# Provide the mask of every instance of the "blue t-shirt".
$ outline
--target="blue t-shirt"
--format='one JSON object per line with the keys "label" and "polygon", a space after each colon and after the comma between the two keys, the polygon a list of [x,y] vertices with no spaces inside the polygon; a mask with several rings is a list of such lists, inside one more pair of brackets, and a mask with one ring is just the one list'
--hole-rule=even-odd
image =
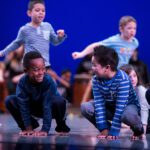
{"label": "blue t-shirt", "polygon": [[131,42],[129,42],[121,38],[119,34],[112,36],[104,40],[99,42],[101,46],[102,45],[107,46],[111,48],[115,49],[118,54],[119,58],[119,61],[118,68],[123,65],[125,65],[129,63],[129,59],[130,59],[132,55],[134,50],[138,47],[139,44],[137,39],[135,38],[133,38]]}

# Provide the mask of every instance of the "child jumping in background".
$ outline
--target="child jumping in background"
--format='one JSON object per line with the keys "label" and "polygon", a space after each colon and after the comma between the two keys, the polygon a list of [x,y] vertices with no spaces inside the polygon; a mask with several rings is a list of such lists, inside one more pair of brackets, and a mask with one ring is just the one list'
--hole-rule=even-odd
{"label": "child jumping in background", "polygon": [[[66,107],[66,100],[58,94],[57,88],[53,80],[50,76],[46,74],[44,59],[42,58],[41,54],[35,51],[31,51],[31,52],[26,53],[23,60],[23,64],[25,72],[25,74],[20,80],[17,86],[16,93],[16,95],[11,95],[7,97],[5,102],[7,108],[21,129],[20,135],[31,136],[47,136],[51,126],[51,122],[52,118],[56,119],[57,126],[55,129],[57,132],[62,133],[60,132],[66,133],[70,131],[70,128],[66,125],[65,121]],[[42,129],[39,131],[35,131],[33,130],[39,126],[39,125],[37,121],[34,117],[34,116],[38,117],[43,118],[43,122]]]}
{"label": "child jumping in background", "polygon": [[107,46],[112,48],[115,49],[118,54],[119,58],[119,63],[118,67],[129,63],[129,60],[132,55],[133,51],[137,48],[139,44],[138,45],[138,40],[135,38],[136,32],[137,23],[135,19],[131,16],[124,16],[120,19],[119,24],[119,26],[120,34],[115,35],[108,38],[104,40],[99,42],[93,43],[86,47],[83,51],[79,52],[74,52],[72,53],[72,57],[75,59],[81,58],[93,52],[94,48],[101,45]]}
{"label": "child jumping in background", "polygon": [[[121,126],[121,121],[129,126],[130,126],[133,132],[133,137],[131,138],[135,139],[140,138],[143,133],[143,126],[140,118],[138,114],[139,108],[139,104],[134,90],[131,82],[127,74],[121,70],[117,70],[118,63],[119,59],[117,53],[111,48],[109,48],[104,46],[94,47],[94,53],[92,57],[92,69],[95,74],[92,79],[92,87],[94,99],[94,101],[86,102],[85,102],[81,104],[81,111],[84,117],[88,119],[91,123],[93,123],[100,132],[100,133],[97,138],[117,139],[119,135]],[[107,120],[112,120],[112,123],[111,123]]]}
{"label": "child jumping in background", "polygon": [[18,48],[23,45],[24,47],[24,52],[25,54],[30,51],[36,51],[40,52],[45,61],[46,69],[47,67],[47,71],[55,80],[59,79],[59,81],[65,84],[66,82],[62,79],[60,79],[56,73],[51,69],[50,64],[50,55],[49,57],[50,51],[49,53],[50,43],[54,44],[52,45],[57,45],[61,43],[66,39],[66,35],[64,31],[65,30],[58,30],[56,34],[51,24],[47,22],[43,22],[43,21],[45,18],[46,11],[45,8],[45,2],[42,0],[30,0],[28,4],[28,9],[27,13],[30,18],[31,18],[31,22],[30,22],[26,24],[22,27],[20,28],[16,39],[9,44],[6,48],[1,51],[0,52],[0,56],[3,56],[12,51],[17,49]]}
{"label": "child jumping in background", "polygon": [[150,108],[145,96],[147,90],[146,87],[143,86],[140,82],[140,77],[134,67],[130,65],[125,65],[120,68],[120,69],[126,72],[129,76],[131,80],[133,86],[136,92],[141,109],[140,112],[141,117],[141,121],[142,121],[144,129],[144,132],[143,139],[146,133],[147,126],[149,114],[149,108]]}

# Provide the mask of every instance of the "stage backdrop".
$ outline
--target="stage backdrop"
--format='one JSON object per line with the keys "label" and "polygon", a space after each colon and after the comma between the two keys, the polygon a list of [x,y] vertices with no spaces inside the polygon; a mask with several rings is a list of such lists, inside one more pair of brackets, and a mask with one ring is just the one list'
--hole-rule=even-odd
{"label": "stage backdrop", "polygon": [[[150,13],[149,4],[148,0],[123,0],[125,1],[117,0],[45,0],[46,4],[46,16],[45,21],[50,22],[56,31],[58,29],[63,29],[67,32],[68,37],[65,42],[60,45],[55,47],[51,45],[50,52],[50,56],[52,67],[55,70],[60,74],[61,71],[66,68],[70,68],[74,75],[78,64],[82,60],[73,60],[70,54],[74,51],[80,51],[84,48],[89,44],[93,42],[99,41],[119,32],[118,27],[118,22],[121,16],[126,15],[130,15],[134,16],[137,20],[138,24],[137,34],[136,36],[139,40],[140,45],[139,47],[140,59],[144,61],[150,68],[150,44],[149,40],[150,32]],[[21,26],[30,21],[30,18],[26,16],[27,6],[28,0],[2,0],[0,7],[0,50],[6,46],[14,39],[15,39],[18,31]]]}

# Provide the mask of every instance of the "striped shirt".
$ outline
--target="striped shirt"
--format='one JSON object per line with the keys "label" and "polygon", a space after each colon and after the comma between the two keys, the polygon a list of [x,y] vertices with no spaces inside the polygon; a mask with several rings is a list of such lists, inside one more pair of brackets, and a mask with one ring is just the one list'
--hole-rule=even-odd
{"label": "striped shirt", "polygon": [[56,35],[54,30],[50,23],[44,22],[42,22],[37,28],[33,27],[30,23],[28,23],[22,27],[21,27],[19,31],[16,39],[5,48],[2,52],[3,56],[11,51],[15,50],[21,46],[22,44],[24,45],[24,49],[25,53],[29,52],[30,51],[36,51],[40,52],[45,61],[45,65],[48,66],[50,66],[49,53],[49,51],[50,43],[54,44],[52,45],[57,45],[64,41],[64,39],[67,37],[65,36],[61,38]]}
{"label": "striped shirt", "polygon": [[106,115],[106,110],[107,108],[105,106],[106,102],[109,103],[113,104],[114,107],[115,105],[115,110],[113,119],[112,120],[112,124],[109,133],[109,135],[118,136],[120,131],[121,125],[121,117],[123,112],[128,104],[134,104],[138,106],[139,108],[139,106],[136,94],[134,90],[131,82],[127,74],[124,72],[120,70],[118,70],[116,74],[112,79],[108,80],[101,79],[96,76],[93,77],[92,82],[93,91],[94,99],[95,114],[96,120],[97,128],[101,131],[108,128],[107,120]]}

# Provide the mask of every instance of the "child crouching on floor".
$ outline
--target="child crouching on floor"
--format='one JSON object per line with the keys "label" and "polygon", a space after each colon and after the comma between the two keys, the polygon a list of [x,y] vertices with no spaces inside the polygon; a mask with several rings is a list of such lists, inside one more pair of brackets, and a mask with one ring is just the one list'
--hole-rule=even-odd
{"label": "child crouching on floor", "polygon": [[[31,51],[31,52],[26,53],[23,60],[23,67],[24,65],[25,74],[20,80],[17,86],[16,93],[16,95],[11,95],[7,97],[5,103],[7,108],[21,129],[20,135],[29,136],[47,136],[49,132],[51,125],[52,118],[56,119],[57,126],[56,126],[55,130],[60,133],[64,132],[66,133],[70,131],[70,129],[66,124],[65,120],[66,120],[65,116],[66,112],[66,100],[58,94],[57,88],[53,80],[46,72],[44,60],[40,53],[39,53],[35,51]],[[35,131],[33,130],[39,126],[39,125],[37,121],[33,116],[43,118],[43,123],[42,127],[40,131]]]}
{"label": "child crouching on floor", "polygon": [[[117,69],[119,59],[117,54],[114,49],[107,47],[103,46],[99,46],[95,48],[94,49],[94,53],[92,57],[92,69],[95,74],[92,79],[92,88],[94,97],[94,101],[86,102],[81,104],[81,109],[82,115],[95,125],[95,126],[100,132],[100,133],[97,137],[101,139],[105,138],[110,139],[117,139],[119,135],[121,127],[122,122],[128,125],[132,129],[133,133],[132,139],[136,139],[140,138],[143,133],[143,126],[139,115],[138,114],[139,109],[139,105],[136,94],[133,87],[131,82],[128,76],[124,71],[120,70]],[[112,121],[111,123],[108,121]]]}

